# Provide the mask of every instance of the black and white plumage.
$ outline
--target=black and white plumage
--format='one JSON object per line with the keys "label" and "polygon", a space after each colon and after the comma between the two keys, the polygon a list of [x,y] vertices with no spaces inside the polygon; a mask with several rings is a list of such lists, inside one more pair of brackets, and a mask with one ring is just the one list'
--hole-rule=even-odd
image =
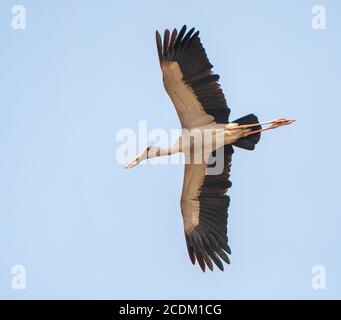
{"label": "black and white plumage", "polygon": [[[209,61],[199,37],[199,31],[195,32],[193,27],[186,35],[186,28],[184,25],[178,35],[176,28],[169,37],[170,32],[167,29],[164,34],[163,45],[160,34],[156,31],[156,39],[160,64],[164,76],[165,88],[173,101],[175,94],[181,90],[185,86],[177,86],[179,79],[178,77],[182,76],[182,80],[194,93],[187,92],[187,96],[194,94],[204,112],[212,116],[215,123],[228,123],[228,119],[230,111],[227,105],[225,97],[218,82],[220,76],[212,73],[213,66]],[[189,128],[197,123],[191,117],[188,122],[185,114],[186,110],[181,110],[179,106],[175,104],[180,120],[184,127]],[[171,72],[167,70],[177,70],[177,65],[181,73]],[[207,124],[211,123],[211,119],[207,117]],[[185,93],[181,92],[182,96]]]}
{"label": "black and white plumage", "polygon": [[[187,130],[190,135],[196,130],[202,133],[209,128],[217,138],[219,130],[223,131],[222,142],[216,145],[212,152],[205,155],[205,160],[200,163],[195,163],[192,158],[194,146],[191,145],[189,149],[182,148],[180,143],[184,138],[183,133],[171,148],[148,147],[125,166],[130,168],[147,158],[158,156],[170,155],[176,152],[184,152],[186,160],[182,193],[181,198],[181,210],[184,222],[185,235],[189,256],[194,265],[196,261],[204,272],[207,266],[212,271],[214,263],[220,270],[224,270],[223,262],[230,263],[229,256],[231,252],[228,242],[227,231],[228,210],[230,199],[226,193],[231,186],[229,179],[234,146],[253,151],[260,138],[260,132],[292,123],[294,120],[278,119],[271,121],[260,123],[255,115],[251,114],[229,123],[230,110],[218,81],[220,77],[212,72],[213,67],[208,58],[199,37],[199,33],[192,28],[186,34],[186,25],[178,32],[175,28],[172,32],[165,30],[163,38],[156,31],[156,41],[159,60],[163,76],[164,86],[175,107],[183,129]],[[223,164],[222,169],[218,174],[209,174],[209,168],[215,165],[211,160],[219,161]],[[201,143],[198,148],[205,149],[205,143]],[[261,125],[270,124],[268,128],[262,129]]]}

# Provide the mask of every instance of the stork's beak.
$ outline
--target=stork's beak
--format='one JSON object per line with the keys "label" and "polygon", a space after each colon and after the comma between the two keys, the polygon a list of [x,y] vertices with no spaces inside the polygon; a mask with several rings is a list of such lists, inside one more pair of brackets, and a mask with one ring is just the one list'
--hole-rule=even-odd
{"label": "stork's beak", "polygon": [[124,168],[126,169],[130,169],[130,168],[134,167],[139,164],[140,160],[140,158],[141,157],[137,156],[135,157],[131,160],[131,161],[126,164]]}
{"label": "stork's beak", "polygon": [[131,161],[126,164],[124,168],[127,169],[129,169],[136,166],[137,165],[146,158],[145,153],[146,152],[141,152],[141,153],[134,157]]}

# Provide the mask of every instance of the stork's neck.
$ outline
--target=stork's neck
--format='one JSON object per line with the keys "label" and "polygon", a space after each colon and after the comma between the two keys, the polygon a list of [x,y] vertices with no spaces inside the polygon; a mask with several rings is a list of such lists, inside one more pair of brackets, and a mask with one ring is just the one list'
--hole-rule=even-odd
{"label": "stork's neck", "polygon": [[177,153],[181,151],[179,145],[179,141],[176,141],[173,145],[167,148],[159,147],[157,148],[159,149],[157,153],[156,152],[156,156],[169,156]]}

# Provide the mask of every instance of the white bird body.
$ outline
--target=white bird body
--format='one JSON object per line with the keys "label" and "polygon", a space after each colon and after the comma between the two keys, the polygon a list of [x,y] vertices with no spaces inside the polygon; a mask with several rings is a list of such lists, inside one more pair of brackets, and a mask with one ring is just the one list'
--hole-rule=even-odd
{"label": "white bird body", "polygon": [[189,129],[183,129],[179,138],[174,145],[179,145],[179,152],[184,152],[187,156],[192,158],[202,154],[205,155],[205,160],[207,160],[211,153],[216,150],[227,144],[232,144],[236,141],[240,139],[244,134],[251,131],[250,129],[242,128],[239,129],[237,123],[222,124],[218,124],[214,123],[200,127],[196,128]]}
{"label": "white bird body", "polygon": [[[232,144],[252,130],[248,128],[239,128],[238,123],[220,124],[214,123],[200,127],[188,129],[182,129],[180,135],[170,148],[166,149],[159,147],[155,152],[155,156],[166,156],[181,152],[192,158],[198,154],[206,154],[206,158],[214,151],[227,144]],[[150,150],[148,159],[152,153]]]}

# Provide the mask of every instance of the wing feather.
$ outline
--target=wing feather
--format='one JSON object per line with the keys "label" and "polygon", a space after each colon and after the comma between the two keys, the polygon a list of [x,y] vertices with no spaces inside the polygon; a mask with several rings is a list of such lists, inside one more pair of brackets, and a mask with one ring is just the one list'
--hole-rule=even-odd
{"label": "wing feather", "polygon": [[184,224],[186,242],[190,258],[193,264],[197,260],[201,269],[205,272],[205,264],[211,271],[213,268],[213,263],[221,270],[225,270],[222,261],[228,264],[231,263],[228,256],[231,252],[228,242],[227,231],[227,223],[229,202],[229,198],[226,193],[231,184],[229,180],[232,155],[233,149],[231,145],[224,145],[222,153],[214,152],[212,156],[223,156],[224,168],[220,174],[214,175],[208,175],[206,164],[186,164],[183,191],[181,199],[181,206]]}
{"label": "wing feather", "polygon": [[174,105],[178,114],[182,127],[190,129],[196,127],[207,125],[213,122],[218,123],[228,123],[228,118],[230,111],[228,107],[223,93],[218,82],[220,76],[212,73],[212,66],[201,43],[199,36],[199,32],[192,28],[186,33],[187,27],[183,26],[178,34],[176,28],[171,33],[167,28],[164,33],[163,43],[159,32],[156,32],[156,39],[158,54],[163,75],[164,86]]}

